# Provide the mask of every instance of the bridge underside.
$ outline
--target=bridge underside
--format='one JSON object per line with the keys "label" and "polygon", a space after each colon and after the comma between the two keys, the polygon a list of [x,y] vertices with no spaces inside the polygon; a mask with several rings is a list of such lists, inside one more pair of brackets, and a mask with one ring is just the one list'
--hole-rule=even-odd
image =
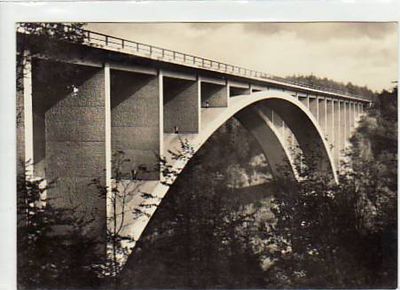
{"label": "bridge underside", "polygon": [[[307,93],[254,83],[250,80],[216,76],[203,71],[194,73],[161,68],[131,67],[120,67],[106,63],[100,66],[91,66],[39,59],[33,59],[24,69],[23,91],[19,92],[18,105],[23,111],[23,121],[18,129],[19,142],[25,145],[17,147],[19,160],[32,161],[26,170],[31,177],[43,177],[48,180],[57,180],[56,185],[47,192],[48,197],[54,198],[55,207],[79,206],[87,218],[95,217],[95,221],[88,230],[93,236],[104,237],[107,217],[113,216],[108,198],[99,196],[97,187],[89,185],[93,179],[110,188],[117,178],[119,190],[127,193],[125,220],[130,222],[123,226],[122,235],[128,235],[137,240],[174,179],[163,176],[160,171],[160,158],[165,160],[174,172],[179,174],[190,158],[215,131],[231,117],[235,117],[255,136],[264,152],[275,177],[280,178],[283,172],[292,180],[296,180],[297,174],[293,164],[294,155],[300,151],[309,159],[318,158],[317,170],[335,179],[343,151],[359,118],[363,111],[364,103],[330,96]],[[184,157],[176,161],[171,153],[182,151],[182,140],[186,140],[191,147]],[[123,153],[123,161],[116,170],[114,166]],[[118,204],[117,211],[122,211],[122,207]]]}

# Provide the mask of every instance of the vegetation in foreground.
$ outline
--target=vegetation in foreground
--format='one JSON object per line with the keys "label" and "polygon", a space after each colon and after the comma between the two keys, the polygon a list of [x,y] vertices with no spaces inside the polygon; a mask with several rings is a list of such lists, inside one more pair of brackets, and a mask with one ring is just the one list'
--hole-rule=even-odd
{"label": "vegetation in foreground", "polygon": [[[351,141],[352,145],[348,153],[352,161],[344,164],[344,170],[337,185],[315,174],[311,164],[301,168],[302,179],[296,192],[280,192],[278,187],[270,183],[254,186],[244,180],[252,175],[251,160],[260,153],[254,139],[235,123],[226,124],[195,158],[172,187],[120,277],[118,287],[123,288],[173,287],[194,288],[396,288],[397,281],[397,90],[380,94],[375,105],[361,122],[359,128]],[[266,177],[265,167],[260,167],[257,171]],[[227,152],[226,158],[217,158]]]}
{"label": "vegetation in foreground", "polygon": [[[18,281],[20,289],[73,287],[78,288],[146,288],[150,287],[169,288],[300,288],[395,288],[397,268],[397,117],[396,90],[380,94],[376,104],[362,121],[352,140],[351,163],[345,164],[347,170],[340,177],[340,185],[335,185],[312,173],[311,168],[302,168],[303,179],[297,192],[280,192],[270,179],[268,168],[254,139],[234,121],[225,125],[193,159],[190,165],[177,180],[140,241],[123,272],[112,283],[95,275],[92,267],[97,258],[89,250],[95,243],[82,235],[81,224],[64,213],[57,212],[48,205],[42,208],[33,206],[40,198],[40,181],[28,182],[21,176],[18,185],[20,222],[18,229]],[[54,228],[69,224],[70,233],[63,236],[54,236]],[[230,152],[222,158],[224,152]]]}
{"label": "vegetation in foreground", "polygon": [[[148,287],[171,288],[381,288],[396,288],[397,282],[397,90],[381,93],[375,100],[375,105],[361,122],[352,142],[352,148],[349,152],[352,162],[344,165],[347,169],[340,177],[340,185],[331,184],[321,177],[312,174],[312,164],[302,169],[303,179],[296,192],[282,192],[270,181],[266,165],[255,142],[241,127],[234,123],[227,124],[209,143],[218,142],[218,146],[206,146],[194,159],[173,187],[117,281],[109,282],[96,276],[93,265],[100,262],[92,250],[97,242],[86,237],[83,233],[84,222],[74,217],[73,209],[66,210],[54,209],[42,199],[41,181],[28,181],[23,174],[18,179],[18,288],[25,289],[97,288],[115,286],[119,288],[144,288]],[[348,92],[370,94],[365,90],[358,91],[347,85]],[[54,30],[64,38],[64,32],[53,26]],[[261,179],[268,185],[261,185],[256,181]],[[32,28],[41,30],[40,25]],[[309,82],[317,80],[309,77]]]}

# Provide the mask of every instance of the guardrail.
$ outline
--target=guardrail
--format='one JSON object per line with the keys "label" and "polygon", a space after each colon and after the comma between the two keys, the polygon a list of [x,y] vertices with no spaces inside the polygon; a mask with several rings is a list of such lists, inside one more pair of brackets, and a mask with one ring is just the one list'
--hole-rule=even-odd
{"label": "guardrail", "polygon": [[[64,24],[60,24],[66,33],[77,32],[79,36],[79,43],[91,46],[111,49],[159,60],[162,60],[196,67],[211,70],[218,72],[233,74],[238,75],[243,77],[258,78],[268,81],[269,80],[280,82],[285,84],[298,86],[303,88],[324,91],[360,99],[369,100],[368,98],[362,96],[349,93],[345,91],[297,82],[262,72],[237,66],[205,58],[168,49],[129,40],[101,33],[83,29],[78,29]],[[26,33],[20,26],[17,32]]]}

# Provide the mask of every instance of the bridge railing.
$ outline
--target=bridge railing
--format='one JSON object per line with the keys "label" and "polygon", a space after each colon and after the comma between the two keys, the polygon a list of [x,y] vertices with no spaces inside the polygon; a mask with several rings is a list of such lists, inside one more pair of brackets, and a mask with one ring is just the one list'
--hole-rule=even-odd
{"label": "bridge railing", "polygon": [[[94,47],[106,48],[125,52],[136,55],[148,57],[154,59],[188,65],[196,67],[215,71],[219,72],[232,74],[244,77],[257,78],[275,81],[290,85],[293,85],[309,89],[319,90],[361,99],[369,99],[363,96],[352,94],[346,91],[307,84],[300,82],[289,80],[285,78],[250,69],[209,59],[168,49],[142,43],[113,36],[80,28],[76,28],[65,24],[61,24],[65,32],[78,31],[83,37],[82,44]],[[27,32],[20,29],[17,31],[22,33]]]}

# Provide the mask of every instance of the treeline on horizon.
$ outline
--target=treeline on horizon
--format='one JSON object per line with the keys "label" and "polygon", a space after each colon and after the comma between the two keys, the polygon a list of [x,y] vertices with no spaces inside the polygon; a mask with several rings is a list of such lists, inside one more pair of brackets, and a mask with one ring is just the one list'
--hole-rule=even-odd
{"label": "treeline on horizon", "polygon": [[296,82],[302,83],[306,85],[313,86],[319,86],[324,88],[329,89],[339,90],[349,94],[361,96],[368,99],[372,101],[376,101],[377,93],[373,91],[366,86],[363,87],[355,85],[350,82],[346,84],[324,77],[320,77],[310,74],[312,75],[296,75],[286,76],[285,79]]}

